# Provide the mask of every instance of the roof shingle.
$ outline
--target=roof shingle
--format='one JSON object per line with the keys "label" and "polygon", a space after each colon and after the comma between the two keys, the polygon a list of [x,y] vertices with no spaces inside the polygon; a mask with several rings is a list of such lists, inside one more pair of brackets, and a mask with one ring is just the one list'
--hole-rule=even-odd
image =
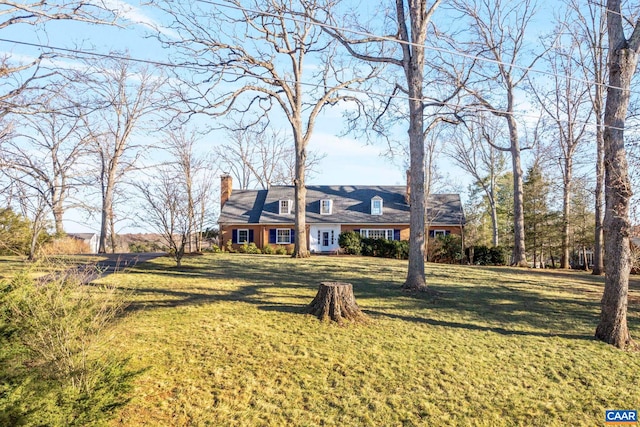
{"label": "roof shingle", "polygon": [[[405,186],[307,186],[306,223],[358,224],[409,224],[409,205],[404,202]],[[268,190],[234,190],[231,197],[223,206],[219,221],[221,223],[244,223],[277,224],[294,222],[294,213],[279,215],[279,200],[294,200],[294,186],[273,186]],[[428,198],[428,211],[432,225],[459,224],[465,221],[459,194],[434,194]],[[383,199],[383,215],[371,215],[371,199],[377,196]],[[333,200],[332,215],[320,215],[320,204],[323,199]]]}

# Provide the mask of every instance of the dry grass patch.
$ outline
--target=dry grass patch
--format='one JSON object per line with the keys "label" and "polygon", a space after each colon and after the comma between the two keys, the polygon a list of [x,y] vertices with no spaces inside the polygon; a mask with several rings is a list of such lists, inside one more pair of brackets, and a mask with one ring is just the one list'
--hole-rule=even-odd
{"label": "dry grass patch", "polygon": [[[115,425],[266,425],[478,425],[499,426],[602,425],[605,408],[640,408],[640,353],[622,352],[592,339],[597,322],[603,279],[582,273],[436,265],[428,265],[428,283],[440,293],[437,299],[427,295],[405,295],[399,290],[406,273],[406,261],[342,257],[316,257],[299,261],[285,257],[222,254],[187,259],[184,269],[173,268],[169,259],[158,259],[123,274],[106,277],[102,281],[117,284],[131,295],[130,312],[119,325],[114,349],[131,357],[132,368],[147,370],[137,378],[131,402],[119,412]],[[352,282],[358,304],[371,320],[368,324],[340,327],[301,313],[315,295],[319,281]],[[640,337],[639,305],[633,302],[629,313],[632,336]],[[640,290],[635,286],[631,297],[638,298]]]}

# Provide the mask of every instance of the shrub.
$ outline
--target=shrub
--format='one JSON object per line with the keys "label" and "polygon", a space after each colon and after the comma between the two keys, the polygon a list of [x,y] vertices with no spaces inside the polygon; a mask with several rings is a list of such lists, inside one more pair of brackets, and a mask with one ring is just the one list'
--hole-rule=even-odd
{"label": "shrub", "polygon": [[338,240],[339,245],[343,250],[346,254],[357,255],[361,255],[362,249],[361,236],[353,231],[348,231],[340,233]]}
{"label": "shrub", "polygon": [[275,251],[273,247],[269,245],[265,245],[262,249],[262,253],[271,255],[275,253]]}
{"label": "shrub", "polygon": [[280,246],[275,251],[276,254],[279,255],[287,255],[288,253],[286,247]]}
{"label": "shrub", "polygon": [[[0,425],[11,425],[17,423],[28,425],[92,425],[104,423],[117,407],[125,403],[125,395],[131,388],[128,380],[133,374],[126,369],[126,360],[105,351],[108,344],[107,331],[126,306],[124,297],[113,287],[84,285],[92,271],[68,267],[65,274],[53,274],[34,281],[27,272],[19,274],[0,288],[0,339],[2,343],[0,376],[12,379],[3,384],[0,396]],[[30,393],[24,394],[24,387],[31,389]]]}
{"label": "shrub", "polygon": [[408,241],[396,241],[384,239],[361,238],[361,251],[362,255],[388,258],[403,259],[408,259],[409,246]]}
{"label": "shrub", "polygon": [[452,234],[443,236],[439,236],[434,239],[431,239],[429,243],[429,261],[439,263],[458,263],[463,259],[462,246],[461,248],[462,241],[460,236]]}
{"label": "shrub", "polygon": [[[506,265],[507,255],[506,248],[499,246],[490,248],[483,245],[473,246],[473,264],[478,265]],[[469,247],[466,251],[468,258],[470,255],[470,250]]]}
{"label": "shrub", "polygon": [[208,248],[203,249],[203,252],[208,253],[219,253],[221,252],[221,248],[218,246],[214,244],[213,244]]}
{"label": "shrub", "polygon": [[508,258],[508,252],[506,248],[501,246],[491,247],[489,251],[490,258],[492,265],[506,265]]}
{"label": "shrub", "polygon": [[251,242],[252,243],[246,243],[246,242],[240,246],[238,250],[239,253],[252,254],[259,254],[263,252],[257,247],[255,243]]}
{"label": "shrub", "polygon": [[230,253],[234,253],[236,252],[234,248],[231,240],[228,240],[225,246],[226,247],[226,251]]}
{"label": "shrub", "polygon": [[60,238],[57,238],[43,245],[41,249],[41,254],[45,256],[60,255],[86,254],[91,252],[90,248],[84,241],[71,237],[64,237]]}
{"label": "shrub", "polygon": [[155,242],[150,242],[138,241],[136,242],[131,242],[128,246],[129,252],[136,253],[159,252],[167,249]]}
{"label": "shrub", "polygon": [[31,222],[20,214],[14,213],[12,209],[3,207],[0,211],[0,243],[0,255],[28,255],[29,251],[31,231]]}
{"label": "shrub", "polygon": [[392,241],[392,243],[395,247],[395,258],[400,259],[408,259],[409,255],[409,242],[406,240],[403,240],[399,241]]}

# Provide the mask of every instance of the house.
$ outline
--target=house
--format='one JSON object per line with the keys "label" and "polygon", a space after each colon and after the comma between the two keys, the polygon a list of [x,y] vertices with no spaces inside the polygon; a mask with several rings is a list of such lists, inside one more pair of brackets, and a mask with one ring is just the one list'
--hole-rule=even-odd
{"label": "house", "polygon": [[99,238],[98,234],[94,233],[67,233],[67,236],[79,240],[83,242],[88,245],[90,252],[88,253],[96,254],[98,253],[99,245]]}
{"label": "house", "polygon": [[[338,251],[338,234],[347,231],[356,231],[363,237],[396,240],[409,240],[409,223],[408,186],[355,186],[341,185],[336,186],[307,186],[306,205],[306,226],[309,250],[313,253],[325,253]],[[229,241],[236,248],[245,243],[254,243],[259,249],[267,245],[284,246],[290,250],[295,242],[294,186],[273,186],[266,190],[232,190],[232,177],[225,175],[221,179],[221,213],[219,219],[221,247],[226,247]],[[430,236],[445,235],[451,233],[461,235],[464,227],[464,216],[460,197],[456,194],[436,194],[429,197],[428,204]]]}

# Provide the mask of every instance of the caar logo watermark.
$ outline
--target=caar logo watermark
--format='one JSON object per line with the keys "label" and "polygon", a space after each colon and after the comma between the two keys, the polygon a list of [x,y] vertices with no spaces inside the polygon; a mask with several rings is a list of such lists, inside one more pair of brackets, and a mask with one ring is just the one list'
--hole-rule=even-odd
{"label": "caar logo watermark", "polygon": [[625,426],[636,425],[638,422],[638,415],[637,410],[605,410],[605,424],[609,426],[612,425],[627,425]]}

